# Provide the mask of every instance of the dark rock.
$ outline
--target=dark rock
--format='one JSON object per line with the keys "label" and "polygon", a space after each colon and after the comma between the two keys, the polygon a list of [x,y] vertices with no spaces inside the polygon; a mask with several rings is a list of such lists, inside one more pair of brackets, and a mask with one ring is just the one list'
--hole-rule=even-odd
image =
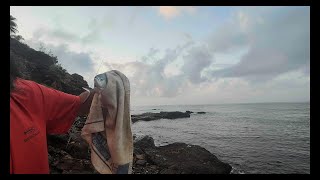
{"label": "dark rock", "polygon": [[89,150],[88,143],[81,137],[80,132],[78,133],[72,133],[68,136],[69,135],[49,135],[48,138],[48,145],[52,146],[53,147],[58,148],[67,152],[68,153],[73,155],[73,157],[81,159],[89,159],[90,157],[90,155],[88,151]]}
{"label": "dark rock", "polygon": [[69,137],[69,135],[65,134],[61,134],[63,135],[48,135],[47,137],[47,141],[48,145],[49,145],[56,148],[60,148],[64,149],[66,147]]}
{"label": "dark rock", "polygon": [[82,117],[77,117],[71,129],[72,133],[80,133],[86,121],[87,117],[88,116],[80,116]]}
{"label": "dark rock", "polygon": [[145,159],[143,154],[138,154],[134,157],[136,157],[136,159],[141,160]]}
{"label": "dark rock", "polygon": [[[161,170],[159,174],[176,174],[176,170],[174,169],[165,169]],[[171,168],[173,168],[172,166]]]}
{"label": "dark rock", "polygon": [[193,112],[188,110],[188,111],[185,112],[189,114],[193,113]]}
{"label": "dark rock", "polygon": [[136,163],[137,165],[141,165],[142,166],[146,164],[146,161],[144,160],[137,160]]}
{"label": "dark rock", "polygon": [[50,173],[53,174],[62,174],[66,173],[70,174],[91,174],[96,173],[96,172],[90,161],[91,160],[82,159],[78,159],[72,156],[63,150],[58,148],[55,148],[49,145],[48,149],[50,161],[49,160],[50,169]]}
{"label": "dark rock", "polygon": [[131,119],[133,123],[137,121],[148,121],[162,119],[171,119],[184,118],[188,118],[190,117],[190,113],[184,112],[175,111],[173,112],[165,112],[161,111],[160,113],[149,113],[151,112],[141,114],[139,115],[131,115]]}
{"label": "dark rock", "polygon": [[134,147],[141,149],[154,148],[155,148],[154,139],[152,137],[148,136],[145,136],[138,141],[134,143]]}
{"label": "dark rock", "polygon": [[134,149],[133,154],[136,155],[143,154],[144,152],[138,147],[134,146]]}
{"label": "dark rock", "polygon": [[80,134],[73,134],[69,143],[66,147],[66,152],[73,155],[73,157],[81,159],[90,159],[89,148],[88,143],[82,138]]}
{"label": "dark rock", "polygon": [[[221,161],[214,155],[205,149],[199,146],[194,145],[190,145],[183,143],[175,143],[164,146],[156,147],[150,137],[146,137],[148,138],[143,138],[135,143],[135,145],[142,149],[145,154],[146,161],[151,164],[154,169],[154,166],[158,167],[158,173],[163,174],[219,174],[229,174],[232,169],[230,165]],[[147,170],[150,166],[146,166]],[[139,145],[143,145],[142,147]]]}
{"label": "dark rock", "polygon": [[73,158],[62,158],[57,165],[56,168],[62,170],[66,173],[70,173],[70,172],[74,173],[89,172],[93,173],[93,168],[90,161],[86,160],[84,160]]}
{"label": "dark rock", "polygon": [[191,116],[187,113],[177,111],[173,112],[163,112],[161,111],[160,113],[161,117],[169,119],[173,119],[182,118],[190,117]]}
{"label": "dark rock", "polygon": [[197,112],[197,114],[205,114],[207,112]]}

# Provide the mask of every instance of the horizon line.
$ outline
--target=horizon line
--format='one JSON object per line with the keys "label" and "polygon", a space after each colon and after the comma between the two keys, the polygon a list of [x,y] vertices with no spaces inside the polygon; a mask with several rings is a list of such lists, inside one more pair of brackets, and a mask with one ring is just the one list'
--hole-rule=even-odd
{"label": "horizon line", "polygon": [[241,104],[260,104],[281,103],[310,103],[310,99],[309,101],[283,101],[267,102],[250,102],[234,103],[221,103],[205,104],[167,104],[151,105],[131,105],[134,106],[184,106],[188,105],[192,106],[203,105],[230,105],[234,104],[232,105]]}

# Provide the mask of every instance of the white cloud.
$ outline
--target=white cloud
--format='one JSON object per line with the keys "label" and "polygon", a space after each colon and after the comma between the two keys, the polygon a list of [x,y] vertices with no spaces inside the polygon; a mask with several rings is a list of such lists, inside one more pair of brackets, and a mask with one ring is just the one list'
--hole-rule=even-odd
{"label": "white cloud", "polygon": [[231,67],[212,72],[212,77],[241,77],[258,82],[262,82],[266,80],[274,78],[283,73],[303,67],[309,64],[310,60],[310,12],[308,8],[302,7],[278,8],[244,8],[237,12],[233,20],[220,27],[208,41],[210,49],[217,53],[232,53],[237,49],[244,47],[249,47],[248,51],[241,58],[239,62]]}
{"label": "white cloud", "polygon": [[196,10],[196,8],[191,6],[177,6],[179,7],[175,6],[161,6],[160,5],[159,10],[160,15],[161,15],[167,19],[171,19],[180,15],[183,13],[186,13],[191,14],[195,12]]}

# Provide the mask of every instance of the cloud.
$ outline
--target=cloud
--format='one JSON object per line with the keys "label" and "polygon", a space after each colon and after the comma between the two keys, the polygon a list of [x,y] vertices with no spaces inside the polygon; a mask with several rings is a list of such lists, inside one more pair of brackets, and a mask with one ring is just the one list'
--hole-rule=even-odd
{"label": "cloud", "polygon": [[132,93],[136,96],[150,96],[171,97],[176,95],[180,92],[185,85],[186,81],[185,76],[181,75],[177,75],[169,77],[166,76],[164,71],[166,67],[169,63],[174,61],[181,55],[183,51],[187,49],[193,43],[187,43],[172,49],[167,49],[163,57],[158,59],[154,59],[153,61],[149,61],[154,55],[158,50],[153,49],[151,48],[147,56],[144,56],[144,61],[139,61],[124,63],[124,64],[105,62],[104,65],[111,67],[108,69],[116,69],[121,71],[126,74],[129,79],[131,83],[132,89]]}
{"label": "cloud", "polygon": [[262,80],[271,79],[283,73],[303,67],[309,64],[310,60],[310,9],[305,7],[291,8],[265,8],[262,12],[257,10],[245,9],[239,11],[234,18],[234,21],[229,22],[220,28],[208,41],[209,48],[216,53],[229,53],[238,48],[245,47],[249,48],[248,52],[243,56],[238,63],[231,67],[212,72],[212,77],[243,77],[252,80]]}
{"label": "cloud", "polygon": [[201,76],[201,72],[207,67],[210,66],[213,61],[213,57],[207,49],[203,46],[192,47],[188,52],[188,54],[183,57],[183,61],[184,63],[181,69],[184,74],[192,83],[199,83],[204,81],[207,80],[206,78]]}
{"label": "cloud", "polygon": [[62,65],[62,67],[66,69],[70,74],[76,73],[82,75],[88,82],[93,81],[86,76],[94,71],[94,62],[90,56],[90,54],[85,52],[77,52],[71,51],[67,44],[61,44],[57,46],[52,44],[45,43],[38,40],[32,39],[26,40],[26,42],[30,47],[31,47],[35,49],[39,49],[37,48],[41,42],[47,51],[51,51],[54,56],[57,56],[58,60],[58,63]]}
{"label": "cloud", "polygon": [[[242,9],[236,13],[231,21],[227,21],[224,25],[215,31],[211,37],[207,39],[206,43],[201,45],[193,43],[191,35],[189,43],[165,51],[163,56],[159,58],[159,50],[151,48],[147,54],[139,61],[122,64],[113,64],[113,67],[122,71],[127,74],[132,84],[132,88],[134,92],[134,96],[145,97],[174,97],[179,98],[181,94],[185,94],[187,89],[193,89],[195,94],[199,88],[203,92],[208,91],[208,94],[216,92],[221,94],[221,98],[231,97],[235,99],[233,94],[241,94],[242,100],[240,97],[235,101],[243,101],[251,96],[253,102],[259,100],[259,95],[267,96],[263,89],[279,89],[279,95],[289,98],[289,96],[284,96],[285,88],[278,85],[283,82],[276,79],[284,74],[294,72],[297,70],[301,71],[304,77],[308,77],[310,56],[309,53],[310,32],[309,25],[309,13],[308,9],[301,8],[271,9],[266,8],[262,11],[247,9]],[[239,50],[246,49],[240,57],[238,63],[225,65],[215,62],[215,54],[231,54]],[[175,73],[168,73],[168,67],[173,64],[177,64]],[[290,85],[297,89],[302,80]],[[259,85],[255,82],[261,82],[268,83],[268,86]],[[300,87],[299,92],[303,91]],[[269,81],[275,79],[275,81]]]}
{"label": "cloud", "polygon": [[55,29],[41,28],[36,29],[33,33],[33,38],[36,39],[46,41],[50,40],[50,41],[75,43],[86,45],[98,42],[100,42],[101,38],[100,39],[102,28],[106,26],[107,25],[102,25],[105,20],[98,22],[96,19],[92,18],[91,19],[88,24],[88,30],[85,34],[80,36],[73,32],[70,32],[60,27]]}
{"label": "cloud", "polygon": [[156,59],[155,55],[160,51],[158,50],[160,49],[150,48],[148,53],[146,54],[148,55],[143,56],[141,59],[142,62],[147,63],[155,61],[155,57]]}
{"label": "cloud", "polygon": [[83,74],[87,72],[92,72],[93,70],[93,61],[88,53],[82,52],[79,53],[75,52],[69,50],[67,45],[63,44],[62,45],[56,46],[54,46],[48,45],[48,49],[49,48],[52,50],[53,54],[57,56],[59,61],[69,72],[74,73]]}
{"label": "cloud", "polygon": [[241,32],[239,25],[234,22],[229,22],[231,23],[227,23],[220,27],[214,32],[208,37],[207,42],[210,50],[217,53],[217,52],[222,53],[231,53],[239,48],[243,47],[249,44],[249,40],[247,34],[248,33]]}
{"label": "cloud", "polygon": [[249,76],[262,77],[271,77],[280,74],[284,72],[284,68],[288,65],[289,61],[287,56],[283,52],[272,49],[258,49],[252,48],[249,52],[242,57],[240,62],[235,65],[231,67],[211,72],[214,77],[218,76],[225,77],[245,77]]}
{"label": "cloud", "polygon": [[[199,85],[201,83],[209,80],[201,75],[201,72],[213,63],[213,56],[209,53],[207,48],[203,46],[197,45],[192,42],[186,42],[185,44],[177,46],[176,48],[171,49],[167,49],[161,57],[154,56],[160,51],[157,49],[151,48],[145,57],[144,55],[141,61],[130,62],[121,64],[107,62],[103,63],[108,67],[109,70],[116,69],[123,72],[129,79],[131,83],[131,88],[133,96],[144,97],[174,97],[181,94],[193,84]],[[167,72],[170,65],[176,62],[179,64],[180,70],[175,73],[171,72],[171,74]]]}
{"label": "cloud", "polygon": [[174,6],[160,6],[159,9],[159,14],[166,18],[167,19],[171,19],[176,17],[182,14],[182,13],[186,13],[190,14],[195,12],[196,10],[196,8],[191,6],[188,7],[182,6],[183,7],[179,6],[180,7]]}

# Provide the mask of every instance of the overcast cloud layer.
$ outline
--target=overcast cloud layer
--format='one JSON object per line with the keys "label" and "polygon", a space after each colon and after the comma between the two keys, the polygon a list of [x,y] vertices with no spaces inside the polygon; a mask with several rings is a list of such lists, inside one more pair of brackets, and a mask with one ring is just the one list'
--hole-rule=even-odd
{"label": "overcast cloud layer", "polygon": [[[59,9],[60,15],[55,8],[46,7],[42,9],[31,7],[11,7],[11,14],[17,18],[19,33],[25,38],[25,42],[32,47],[38,49],[41,42],[57,56],[59,61],[69,72],[82,74],[92,87],[94,75],[113,69],[119,70],[126,74],[131,81],[132,105],[187,104],[244,103],[282,101],[286,102],[309,101],[310,97],[310,7],[184,7],[119,7],[112,9],[108,7],[88,7],[84,9],[78,9],[74,7]],[[68,18],[62,19],[62,15],[66,17],[78,17],[75,19]],[[34,26],[29,25],[34,22]]]}

